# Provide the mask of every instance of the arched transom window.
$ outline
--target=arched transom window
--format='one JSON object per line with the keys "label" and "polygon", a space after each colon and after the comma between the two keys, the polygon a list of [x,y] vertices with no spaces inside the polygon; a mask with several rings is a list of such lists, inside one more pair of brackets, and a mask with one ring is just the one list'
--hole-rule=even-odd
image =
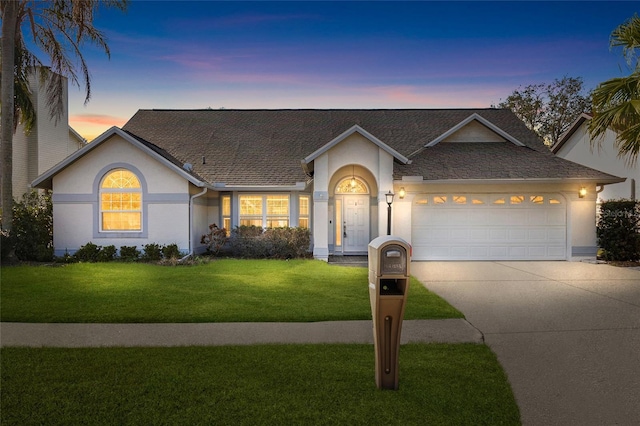
{"label": "arched transom window", "polygon": [[354,177],[349,177],[340,181],[336,187],[335,192],[337,194],[365,194],[369,193],[368,187],[363,181],[358,178]]}
{"label": "arched transom window", "polygon": [[141,231],[142,205],[142,194],[140,182],[137,176],[129,170],[123,169],[116,169],[109,172],[103,179],[100,190],[100,201],[101,229],[104,231]]}

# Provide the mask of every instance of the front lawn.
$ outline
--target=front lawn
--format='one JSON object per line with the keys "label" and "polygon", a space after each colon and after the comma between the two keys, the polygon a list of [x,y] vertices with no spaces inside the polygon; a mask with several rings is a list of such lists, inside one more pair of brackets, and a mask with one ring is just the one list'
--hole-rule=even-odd
{"label": "front lawn", "polygon": [[[341,267],[314,260],[293,260],[289,261],[224,259],[201,265],[175,267],[133,263],[101,263],[52,266],[18,266],[1,268],[0,307],[0,320],[11,322],[122,323],[217,322],[269,322],[273,321],[298,322],[340,320],[366,320],[371,318],[368,291],[368,274],[366,268]],[[462,314],[436,295],[428,291],[416,280],[412,278],[406,308],[405,319],[426,319],[461,318]]]}
{"label": "front lawn", "polygon": [[507,380],[494,355],[486,345],[408,344],[400,348],[399,391],[377,390],[374,378],[374,353],[371,345],[279,345],[171,348],[109,348],[57,349],[1,348],[2,394],[0,406],[0,424],[8,425],[282,425],[519,425],[519,412]]}

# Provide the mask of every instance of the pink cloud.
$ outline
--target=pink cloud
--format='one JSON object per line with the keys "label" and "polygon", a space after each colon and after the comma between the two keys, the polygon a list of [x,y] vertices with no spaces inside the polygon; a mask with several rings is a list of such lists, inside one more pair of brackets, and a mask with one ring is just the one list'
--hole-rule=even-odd
{"label": "pink cloud", "polygon": [[107,125],[120,127],[121,126],[128,121],[128,118],[116,117],[117,116],[98,114],[77,114],[69,117],[69,121],[72,126],[77,125],[96,125],[103,126]]}

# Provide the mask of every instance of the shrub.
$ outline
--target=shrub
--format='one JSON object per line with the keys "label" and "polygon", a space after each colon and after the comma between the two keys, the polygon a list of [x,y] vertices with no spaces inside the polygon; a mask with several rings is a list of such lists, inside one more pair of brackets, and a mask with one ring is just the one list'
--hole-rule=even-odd
{"label": "shrub", "polygon": [[310,239],[310,231],[305,228],[271,228],[264,230],[260,227],[254,226],[241,226],[234,229],[229,240],[229,249],[230,253],[233,257],[254,258],[268,258],[287,259],[292,258],[307,257],[309,253]]}
{"label": "shrub", "polygon": [[99,262],[109,262],[114,260],[118,251],[114,245],[109,245],[102,248],[98,254],[97,258]]}
{"label": "shrub", "polygon": [[177,259],[181,257],[181,253],[176,243],[172,244],[166,245],[162,247],[162,255],[164,259]]}
{"label": "shrub", "polygon": [[216,224],[212,224],[209,226],[209,230],[207,234],[202,235],[201,240],[201,244],[206,244],[208,252],[213,255],[218,255],[222,249],[227,243],[229,239],[227,235],[227,230],[224,228],[219,228]]}
{"label": "shrub", "polygon": [[603,249],[603,256],[605,260],[612,261],[631,261],[640,260],[640,202],[631,200],[614,200],[603,202],[600,207],[600,216],[597,225],[597,235],[599,247]]}
{"label": "shrub", "polygon": [[102,247],[90,242],[80,247],[75,253],[74,257],[77,261],[82,262],[95,262],[99,261],[100,254]]}
{"label": "shrub", "polygon": [[141,253],[137,248],[137,246],[121,246],[120,249],[120,258],[125,261],[135,261],[139,259]]}
{"label": "shrub", "polygon": [[147,261],[153,262],[161,260],[162,256],[162,250],[160,245],[153,243],[147,244],[143,246],[142,260]]}
{"label": "shrub", "polygon": [[13,221],[10,239],[8,240],[9,244],[14,243],[16,257],[21,260],[36,261],[52,261],[54,252],[53,239],[52,202],[50,192],[39,193],[35,189],[24,195],[21,201],[14,204],[13,211]]}

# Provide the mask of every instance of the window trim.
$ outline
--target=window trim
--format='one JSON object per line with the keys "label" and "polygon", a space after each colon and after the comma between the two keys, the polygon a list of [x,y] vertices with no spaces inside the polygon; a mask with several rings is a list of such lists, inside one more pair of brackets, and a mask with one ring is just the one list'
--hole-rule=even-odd
{"label": "window trim", "polygon": [[[96,173],[94,180],[93,187],[92,203],[93,209],[93,239],[134,238],[148,238],[148,209],[149,201],[148,186],[146,180],[140,170],[131,164],[122,162],[115,162],[104,167]],[[101,221],[101,185],[107,174],[116,169],[126,169],[136,175],[140,183],[142,200],[141,215],[141,231],[103,231]]]}
{"label": "window trim", "polygon": [[[100,231],[107,233],[119,232],[132,233],[138,233],[142,231],[142,201],[143,203],[142,190],[140,181],[135,173],[125,168],[116,168],[107,172],[102,178],[100,183],[99,198],[99,221]],[[127,209],[105,210],[103,196],[105,194],[139,194],[140,198],[139,202],[140,206],[139,209],[125,210]],[[139,214],[139,228],[133,229],[105,229],[104,216],[107,213],[130,213]],[[106,178],[119,171],[123,171],[131,174],[137,179],[138,186],[133,188],[105,188],[104,185]]]}

